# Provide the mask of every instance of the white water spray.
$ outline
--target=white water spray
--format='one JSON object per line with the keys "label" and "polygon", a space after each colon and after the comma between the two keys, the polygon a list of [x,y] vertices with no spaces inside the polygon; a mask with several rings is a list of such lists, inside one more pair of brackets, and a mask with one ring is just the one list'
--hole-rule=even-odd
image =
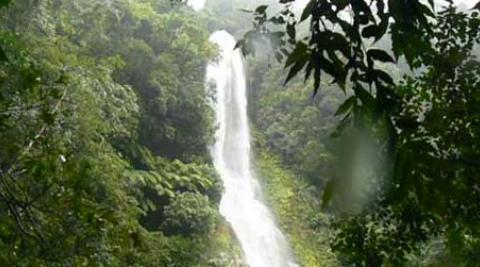
{"label": "white water spray", "polygon": [[188,0],[187,2],[187,6],[188,5],[194,9],[195,11],[199,11],[202,10],[205,4],[206,0]]}
{"label": "white water spray", "polygon": [[218,45],[221,53],[219,61],[209,65],[207,69],[207,82],[216,86],[216,98],[215,109],[219,128],[217,132],[216,141],[212,151],[215,167],[221,176],[225,189],[220,205],[220,212],[232,226],[235,233],[241,244],[246,260],[250,267],[281,267],[296,266],[290,252],[287,241],[275,224],[272,214],[260,198],[260,188],[251,167],[250,137],[247,114],[246,81],[244,64],[242,56],[238,50],[234,50],[235,42],[234,37],[225,31],[219,31],[211,34],[210,41]]}

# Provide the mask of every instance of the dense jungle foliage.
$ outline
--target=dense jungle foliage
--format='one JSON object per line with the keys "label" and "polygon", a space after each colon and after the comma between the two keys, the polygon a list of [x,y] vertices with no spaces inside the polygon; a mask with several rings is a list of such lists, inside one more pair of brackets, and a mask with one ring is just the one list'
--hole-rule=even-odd
{"label": "dense jungle foliage", "polygon": [[206,64],[218,57],[217,48],[208,41],[209,33],[223,28],[239,38],[238,48],[248,55],[249,113],[253,138],[254,164],[268,201],[301,266],[479,266],[480,249],[480,3],[470,9],[452,2],[387,0],[310,0],[299,7],[294,0],[269,1],[207,0],[204,11],[196,12],[176,0],[0,0],[0,239],[0,266],[244,266],[241,249],[231,230],[217,210],[223,189],[207,149],[214,142],[215,120],[212,108],[213,92],[205,89]]}
{"label": "dense jungle foliage", "polygon": [[221,189],[218,178],[209,160],[207,145],[212,142],[214,127],[209,95],[204,88],[203,80],[206,63],[216,55],[216,48],[209,43],[206,21],[189,9],[173,5],[167,1],[21,1],[2,2],[0,38],[0,148],[0,210],[2,218],[0,225],[0,266],[177,266],[218,265],[230,261],[230,232],[222,222],[217,210]]}

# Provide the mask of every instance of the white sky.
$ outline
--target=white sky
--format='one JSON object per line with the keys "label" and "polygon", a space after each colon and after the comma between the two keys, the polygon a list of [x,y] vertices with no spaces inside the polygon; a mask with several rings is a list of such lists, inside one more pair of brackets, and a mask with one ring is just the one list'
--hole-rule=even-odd
{"label": "white sky", "polygon": [[[468,8],[472,8],[479,0],[454,0],[454,3],[458,5],[459,4],[461,3],[466,5]],[[438,0],[436,1],[440,3],[441,4],[445,4],[448,2],[444,1]]]}
{"label": "white sky", "polygon": [[187,3],[187,5],[191,6],[194,10],[199,11],[204,7],[206,0],[188,0]]}
{"label": "white sky", "polygon": [[[202,9],[204,7],[206,0],[188,0],[187,3],[190,6],[195,10],[198,11]],[[470,8],[474,6],[479,0],[454,0],[454,2],[458,4],[461,3],[465,4],[466,6]],[[298,0],[294,2],[294,7],[296,8],[300,8],[304,6],[308,3],[309,0]],[[442,1],[437,1],[440,2],[444,2]]]}
{"label": "white sky", "polygon": [[464,3],[466,6],[470,8],[474,6],[479,0],[455,0],[454,2],[458,4],[459,3]]}

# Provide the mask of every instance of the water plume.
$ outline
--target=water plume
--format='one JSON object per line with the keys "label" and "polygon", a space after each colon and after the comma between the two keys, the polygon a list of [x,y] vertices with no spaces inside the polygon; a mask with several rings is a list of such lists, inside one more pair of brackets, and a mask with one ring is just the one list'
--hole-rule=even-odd
{"label": "water plume", "polygon": [[216,62],[210,64],[207,69],[207,84],[214,84],[216,89],[216,100],[214,104],[218,126],[216,142],[211,151],[215,166],[222,179],[225,190],[220,205],[220,212],[231,225],[241,245],[247,264],[252,267],[287,267],[296,266],[290,252],[288,244],[284,236],[275,224],[273,215],[262,201],[260,187],[251,168],[250,133],[247,115],[246,78],[244,62],[242,55],[238,50],[234,50],[235,38],[225,31],[217,31],[211,35],[210,41],[218,46],[220,50],[220,59]]}

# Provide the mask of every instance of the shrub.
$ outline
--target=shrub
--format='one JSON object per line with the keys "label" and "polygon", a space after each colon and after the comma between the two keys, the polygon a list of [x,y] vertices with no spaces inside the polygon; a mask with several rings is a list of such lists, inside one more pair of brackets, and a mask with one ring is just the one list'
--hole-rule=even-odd
{"label": "shrub", "polygon": [[183,235],[194,234],[204,234],[209,233],[214,229],[217,218],[217,211],[211,207],[208,197],[198,193],[185,192],[178,195],[174,199],[164,210],[164,214],[165,220],[162,226],[166,233],[174,235],[179,234]]}

